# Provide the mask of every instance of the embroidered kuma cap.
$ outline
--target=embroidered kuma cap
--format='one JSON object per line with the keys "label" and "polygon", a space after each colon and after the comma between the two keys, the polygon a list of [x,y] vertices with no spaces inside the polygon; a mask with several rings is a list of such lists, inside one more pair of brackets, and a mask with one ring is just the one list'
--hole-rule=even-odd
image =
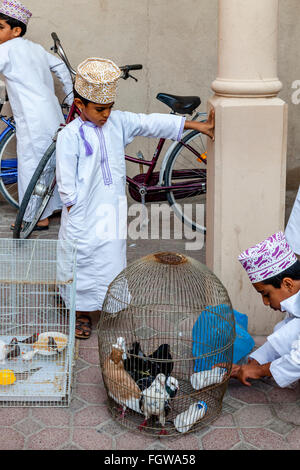
{"label": "embroidered kuma cap", "polygon": [[284,233],[280,231],[271,236],[265,240],[250,248],[241,253],[238,259],[247,273],[251,282],[253,283],[260,282],[277,275],[284,271],[294,264],[297,260],[296,256],[287,242]]}
{"label": "embroidered kuma cap", "polygon": [[117,86],[117,82],[120,77],[122,72],[116,64],[109,59],[95,58],[88,58],[78,66],[74,86],[79,95],[88,100],[100,104],[106,104],[111,103],[116,99]]}
{"label": "embroidered kuma cap", "polygon": [[25,24],[27,26],[28,23],[30,18],[31,18],[32,14],[20,1],[16,0],[2,0],[0,4],[0,13],[4,14],[10,17],[18,20]]}

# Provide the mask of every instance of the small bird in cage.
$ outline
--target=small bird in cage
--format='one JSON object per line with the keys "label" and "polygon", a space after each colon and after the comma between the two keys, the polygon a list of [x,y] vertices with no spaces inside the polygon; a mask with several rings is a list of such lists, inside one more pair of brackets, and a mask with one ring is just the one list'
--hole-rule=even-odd
{"label": "small bird in cage", "polygon": [[167,431],[164,429],[166,417],[170,409],[170,404],[171,394],[175,396],[179,388],[179,384],[176,378],[170,376],[168,386],[170,392],[167,391],[166,384],[167,380],[165,375],[161,373],[157,375],[151,386],[144,390],[140,402],[140,408],[145,417],[143,423],[139,426],[139,430],[142,430],[148,423],[149,418],[152,416],[157,416],[159,421],[163,428],[159,434],[167,434]]}
{"label": "small bird in cage", "polygon": [[0,364],[4,364],[6,360],[12,359],[19,356],[21,352],[19,347],[17,338],[13,337],[9,344],[5,343],[4,341],[0,340]]}
{"label": "small bird in cage", "polygon": [[68,338],[66,334],[55,332],[46,332],[38,335],[38,339],[32,343],[33,337],[27,340],[27,344],[32,344],[33,349],[23,354],[22,359],[25,360],[32,360],[36,353],[37,354],[48,355],[52,355],[60,352],[67,346]]}

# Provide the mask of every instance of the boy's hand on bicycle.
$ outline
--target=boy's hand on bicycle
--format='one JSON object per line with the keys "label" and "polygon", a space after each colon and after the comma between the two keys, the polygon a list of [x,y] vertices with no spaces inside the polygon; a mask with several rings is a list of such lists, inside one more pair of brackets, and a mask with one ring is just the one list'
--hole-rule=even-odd
{"label": "boy's hand on bicycle", "polygon": [[208,136],[214,141],[215,139],[214,135],[215,121],[215,113],[214,109],[211,109],[208,118],[208,120],[204,122],[194,121],[185,121],[184,129],[191,129],[196,130]]}

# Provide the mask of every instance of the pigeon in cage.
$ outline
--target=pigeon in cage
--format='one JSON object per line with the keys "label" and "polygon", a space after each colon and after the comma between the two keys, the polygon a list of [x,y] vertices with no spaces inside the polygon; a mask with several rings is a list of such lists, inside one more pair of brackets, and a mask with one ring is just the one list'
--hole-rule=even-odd
{"label": "pigeon in cage", "polygon": [[122,406],[122,412],[121,417],[123,418],[125,414],[126,408],[129,408],[140,413],[139,401],[141,396],[141,391],[133,379],[124,368],[124,359],[123,359],[125,352],[125,342],[123,338],[118,338],[117,343],[112,346],[111,353],[105,360],[103,366],[103,374],[107,387],[109,396]]}
{"label": "pigeon in cage", "polygon": [[139,342],[134,342],[128,352],[128,356],[124,363],[124,368],[129,372],[133,379],[137,382],[141,381],[145,377],[155,377],[159,374],[162,373],[167,376],[171,374],[174,365],[170,351],[170,346],[167,344],[162,344],[151,354],[147,356],[143,353]]}
{"label": "pigeon in cage", "polygon": [[142,396],[140,402],[140,408],[145,417],[143,423],[139,426],[139,430],[142,430],[148,423],[149,418],[153,416],[157,417],[163,429],[161,430],[160,434],[167,434],[167,432],[164,428],[165,424],[166,416],[170,410],[171,393],[174,398],[179,388],[179,384],[176,378],[172,377],[169,377],[168,387],[166,387],[167,378],[164,374],[160,373],[156,377],[152,384],[142,392]]}

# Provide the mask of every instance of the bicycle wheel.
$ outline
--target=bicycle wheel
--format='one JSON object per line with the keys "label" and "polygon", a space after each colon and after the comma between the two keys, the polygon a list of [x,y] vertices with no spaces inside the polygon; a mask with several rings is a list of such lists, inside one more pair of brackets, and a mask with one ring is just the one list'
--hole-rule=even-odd
{"label": "bicycle wheel", "polygon": [[17,175],[17,161],[16,138],[16,134],[15,129],[9,130],[0,143],[0,191],[3,196],[9,204],[16,208],[19,208],[18,192]]}
{"label": "bicycle wheel", "polygon": [[30,181],[25,193],[18,212],[13,233],[13,238],[21,239],[25,239],[29,237],[38,221],[41,217],[54,191],[56,180],[55,171],[56,173],[55,150],[56,144],[54,141],[49,147],[39,163]]}
{"label": "bicycle wheel", "polygon": [[179,142],[170,155],[166,168],[164,178],[164,185],[171,186],[175,188],[168,191],[167,196],[168,201],[174,212],[182,221],[194,230],[204,233],[206,232],[205,214],[206,198],[206,150],[203,134],[196,131],[190,131],[182,140],[184,143]]}

